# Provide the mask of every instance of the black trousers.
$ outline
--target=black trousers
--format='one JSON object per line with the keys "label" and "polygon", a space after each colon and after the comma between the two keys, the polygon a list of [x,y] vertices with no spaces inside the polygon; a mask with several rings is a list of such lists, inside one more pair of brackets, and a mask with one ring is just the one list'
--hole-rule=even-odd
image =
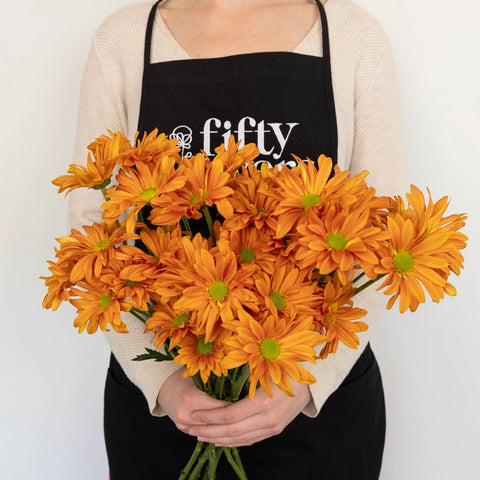
{"label": "black trousers", "polygon": [[[304,480],[308,479],[337,480],[377,480],[380,474],[385,436],[385,405],[380,371],[369,343],[343,383],[329,398],[316,418],[310,418],[300,413],[281,434],[248,447],[239,448],[241,456],[249,480]],[[197,440],[179,431],[168,417],[158,418],[150,415],[146,401],[140,391],[129,380],[112,354],[105,387],[104,429],[109,464],[112,480],[176,480],[191,454]],[[217,471],[217,480],[237,480],[236,475],[223,457]]]}

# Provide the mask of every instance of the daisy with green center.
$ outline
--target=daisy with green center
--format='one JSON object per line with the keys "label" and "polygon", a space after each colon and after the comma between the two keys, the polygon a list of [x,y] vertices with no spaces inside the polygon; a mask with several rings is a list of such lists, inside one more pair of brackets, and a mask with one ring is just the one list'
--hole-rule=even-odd
{"label": "daisy with green center", "polygon": [[135,230],[137,215],[143,207],[150,205],[155,198],[163,194],[168,194],[182,188],[185,184],[186,178],[183,172],[184,167],[176,165],[176,160],[174,156],[166,156],[151,166],[144,163],[138,163],[135,168],[121,169],[116,178],[117,184],[107,190],[105,196],[108,200],[102,205],[104,221],[112,222],[116,221],[128,209],[126,226],[127,232],[131,233]]}
{"label": "daisy with green center", "polygon": [[255,294],[246,287],[249,282],[249,270],[238,269],[236,255],[226,247],[216,249],[209,250],[201,249],[194,252],[195,262],[191,268],[179,267],[176,271],[172,271],[173,276],[178,275],[178,284],[189,285],[182,290],[182,295],[173,306],[175,310],[185,312],[195,311],[198,313],[197,320],[197,330],[206,335],[206,341],[212,341],[217,335],[219,322],[225,325],[232,321],[242,308],[249,308],[253,311],[258,311]]}
{"label": "daisy with green center", "polygon": [[296,251],[295,257],[302,268],[318,269],[320,275],[327,275],[337,270],[340,281],[345,284],[353,279],[357,263],[370,278],[376,278],[374,268],[378,263],[378,258],[375,252],[389,236],[385,231],[378,227],[373,227],[370,218],[370,212],[368,207],[349,211],[338,211],[332,207],[326,214],[298,227],[299,236],[289,248]]}
{"label": "daisy with green center", "polygon": [[125,323],[121,319],[120,312],[128,312],[132,306],[132,302],[117,298],[115,294],[109,286],[97,281],[87,283],[81,281],[78,285],[79,288],[71,288],[71,294],[80,298],[71,299],[69,302],[77,308],[77,316],[74,321],[74,326],[77,327],[80,333],[86,329],[89,334],[95,333],[99,327],[103,331],[107,331],[109,324],[117,333],[128,333]]}
{"label": "daisy with green center", "polygon": [[195,322],[195,312],[185,313],[186,312],[178,313],[172,307],[173,301],[169,302],[171,303],[154,305],[153,308],[154,312],[152,316],[146,320],[146,324],[145,333],[153,331],[154,335],[152,341],[155,341],[155,346],[158,351],[169,338],[169,351],[178,345],[188,332],[192,330],[191,327]]}
{"label": "daisy with green center", "polygon": [[226,348],[226,354],[222,364],[228,370],[245,364],[249,365],[250,377],[249,398],[253,399],[258,382],[270,397],[272,396],[270,380],[288,395],[293,396],[291,387],[290,378],[300,383],[309,385],[315,383],[315,378],[299,363],[306,361],[315,363],[315,346],[321,343],[323,337],[316,332],[312,330],[312,318],[305,318],[297,322],[292,322],[283,316],[276,318],[270,314],[260,322],[244,312],[239,312],[239,319],[236,323],[236,334],[225,340]]}
{"label": "daisy with green center", "polygon": [[172,363],[185,366],[185,370],[183,374],[183,378],[192,377],[199,373],[204,384],[206,384],[211,374],[213,374],[219,377],[227,374],[227,370],[222,363],[224,356],[224,348],[222,338],[219,337],[211,341],[207,341],[204,335],[198,336],[188,332],[178,343],[178,354],[174,359]]}
{"label": "daisy with green center", "polygon": [[275,318],[281,313],[294,317],[297,315],[310,315],[314,313],[319,304],[320,298],[319,294],[320,290],[318,286],[306,278],[307,272],[298,270],[292,263],[282,265],[275,265],[273,272],[270,274],[263,272],[257,279],[255,284],[259,294],[259,299],[264,308],[270,312]]}

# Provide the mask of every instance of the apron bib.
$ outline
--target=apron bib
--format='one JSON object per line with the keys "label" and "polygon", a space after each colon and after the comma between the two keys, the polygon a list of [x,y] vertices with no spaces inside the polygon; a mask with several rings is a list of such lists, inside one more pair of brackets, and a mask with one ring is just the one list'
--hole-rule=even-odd
{"label": "apron bib", "polygon": [[[260,153],[256,163],[266,162],[270,165],[294,165],[292,154],[315,160],[322,153],[331,157],[336,164],[338,137],[332,83],[327,19],[323,5],[316,0],[321,17],[323,57],[284,52],[267,52],[235,55],[219,58],[197,59],[151,63],[151,42],[154,19],[159,1],[153,5],[147,24],[144,58],[144,70],[138,129],[142,133],[156,128],[177,140],[183,156],[189,157],[202,150],[212,158],[216,147],[233,135],[237,141],[257,143]],[[385,408],[380,371],[369,344],[338,390],[331,395],[316,418],[312,419],[301,414],[279,435],[240,450],[249,480],[284,479],[374,480],[379,477],[385,436]],[[112,480],[176,479],[192,452],[196,439],[179,431],[168,417],[153,417],[141,392],[127,377],[112,353],[106,384],[104,427],[107,451]],[[217,480],[237,479],[231,468],[225,460],[218,468]],[[193,230],[207,235],[206,226],[200,221],[192,224]]]}

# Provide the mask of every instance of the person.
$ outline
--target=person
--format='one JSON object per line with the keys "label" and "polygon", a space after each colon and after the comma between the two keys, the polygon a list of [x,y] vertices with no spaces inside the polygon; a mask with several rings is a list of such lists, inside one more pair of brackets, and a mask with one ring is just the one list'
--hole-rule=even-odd
{"label": "person", "polygon": [[[245,143],[254,142],[259,146],[261,160],[273,164],[290,164],[291,153],[316,159],[321,152],[331,157],[341,168],[356,172],[370,170],[369,182],[380,194],[397,195],[402,185],[402,151],[397,79],[388,38],[376,18],[351,0],[166,0],[126,7],[108,17],[95,33],[81,88],[75,159],[84,162],[86,145],[107,129],[123,131],[130,136],[157,128],[178,140],[184,156],[203,150],[208,155],[232,133]],[[249,479],[297,479],[314,478],[365,480],[378,479],[381,467],[385,434],[385,404],[380,371],[368,340],[384,305],[383,295],[367,290],[358,296],[357,305],[368,310],[369,331],[360,334],[360,348],[356,350],[340,345],[337,353],[306,367],[318,381],[310,387],[293,382],[294,398],[274,388],[273,399],[260,389],[254,397],[230,404],[213,399],[196,388],[190,378],[182,379],[182,369],[170,363],[130,361],[150,345],[151,336],[143,334],[143,324],[126,313],[129,335],[106,332],[112,353],[105,389],[105,437],[112,480],[157,478],[175,479],[190,455],[197,438],[220,445],[241,447],[241,454]],[[98,191],[77,189],[70,196],[70,224],[77,228],[101,219],[101,195]],[[227,465],[219,465],[218,479],[237,478]]]}

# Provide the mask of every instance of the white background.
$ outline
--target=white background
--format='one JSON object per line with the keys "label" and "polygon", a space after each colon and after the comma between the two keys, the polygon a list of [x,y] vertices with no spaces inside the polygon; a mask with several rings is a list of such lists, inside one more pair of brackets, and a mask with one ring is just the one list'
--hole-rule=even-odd
{"label": "white background", "polygon": [[[124,0],[84,0],[75,3],[56,0],[24,0],[20,2],[2,2],[0,9],[0,90],[1,94],[0,131],[2,136],[0,181],[1,208],[0,314],[0,477],[8,479],[99,480],[108,478],[102,427],[103,386],[109,350],[102,336],[78,335],[72,325],[74,309],[66,305],[53,313],[40,308],[45,289],[38,276],[48,274],[45,259],[53,257],[54,238],[66,234],[66,203],[49,181],[64,172],[72,157],[78,95],[81,77],[93,30],[108,14],[132,2]],[[479,220],[480,140],[479,8],[474,0],[421,0],[357,0],[380,20],[389,36],[397,66],[402,102],[409,180],[422,188],[428,185],[435,196],[452,195],[451,212],[466,212],[470,216],[466,232],[471,238],[465,254],[465,272],[454,282],[460,294],[439,304],[424,304],[415,315],[387,312],[372,341],[383,373],[387,404],[388,423],[382,480],[480,480],[479,354],[480,320],[475,300],[479,298]]]}

